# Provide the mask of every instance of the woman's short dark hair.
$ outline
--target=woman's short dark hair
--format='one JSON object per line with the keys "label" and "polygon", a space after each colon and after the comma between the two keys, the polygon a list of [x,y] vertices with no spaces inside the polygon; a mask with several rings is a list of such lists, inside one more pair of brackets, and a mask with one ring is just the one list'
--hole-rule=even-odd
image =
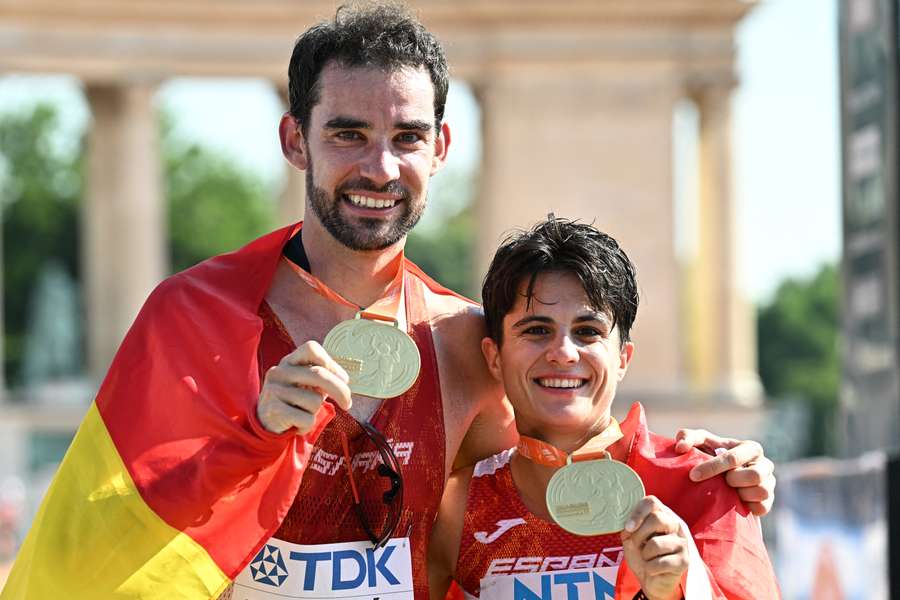
{"label": "woman's short dark hair", "polygon": [[319,78],[322,70],[331,60],[347,67],[374,67],[388,69],[424,67],[429,73],[434,89],[434,112],[436,131],[439,135],[449,83],[449,73],[444,51],[437,39],[425,28],[407,8],[395,1],[339,6],[333,20],[320,23],[307,30],[296,40],[289,66],[289,111],[306,133],[312,109],[319,100]]}
{"label": "woman's short dark hair", "polygon": [[508,236],[497,250],[483,282],[482,297],[488,333],[492,339],[501,345],[503,319],[512,309],[524,283],[524,293],[529,306],[533,298],[534,286],[538,275],[548,272],[571,273],[579,279],[593,308],[612,316],[614,327],[618,325],[621,343],[630,342],[630,330],[634,321],[639,301],[635,267],[615,239],[590,225],[551,216],[526,231],[520,230]]}

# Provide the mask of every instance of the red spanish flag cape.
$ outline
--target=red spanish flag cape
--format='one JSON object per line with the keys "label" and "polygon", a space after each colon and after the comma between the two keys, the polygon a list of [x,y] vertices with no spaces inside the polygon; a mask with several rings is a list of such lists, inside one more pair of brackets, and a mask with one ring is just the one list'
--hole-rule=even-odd
{"label": "red spanish flag cape", "polygon": [[162,282],[148,299],[119,350],[44,499],[2,593],[2,600],[131,598],[135,599],[216,598],[278,528],[295,497],[314,439],[335,413],[326,402],[313,431],[303,437],[290,432],[278,435],[265,431],[254,416],[260,387],[256,352],[262,328],[257,312],[272,279],[283,247],[297,226],[270,233],[235,252],[213,258]]}

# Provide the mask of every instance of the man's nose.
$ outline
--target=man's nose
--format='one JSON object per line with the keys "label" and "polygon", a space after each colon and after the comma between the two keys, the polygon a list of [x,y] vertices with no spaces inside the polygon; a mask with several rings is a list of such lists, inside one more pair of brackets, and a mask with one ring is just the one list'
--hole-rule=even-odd
{"label": "man's nose", "polygon": [[547,360],[557,364],[571,364],[578,361],[579,356],[577,347],[571,338],[567,333],[555,338],[547,352]]}
{"label": "man's nose", "polygon": [[365,178],[370,180],[379,187],[381,187],[392,181],[398,180],[400,175],[400,171],[399,167],[400,163],[399,159],[391,148],[386,144],[373,144],[367,153],[360,166],[360,175]]}

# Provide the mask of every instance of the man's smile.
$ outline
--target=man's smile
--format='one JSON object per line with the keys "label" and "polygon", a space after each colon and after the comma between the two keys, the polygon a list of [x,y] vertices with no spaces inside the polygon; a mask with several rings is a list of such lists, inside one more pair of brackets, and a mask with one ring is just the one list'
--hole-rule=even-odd
{"label": "man's smile", "polygon": [[394,207],[398,200],[397,198],[376,198],[368,195],[352,194],[344,194],[343,197],[355,206],[365,208],[388,209]]}

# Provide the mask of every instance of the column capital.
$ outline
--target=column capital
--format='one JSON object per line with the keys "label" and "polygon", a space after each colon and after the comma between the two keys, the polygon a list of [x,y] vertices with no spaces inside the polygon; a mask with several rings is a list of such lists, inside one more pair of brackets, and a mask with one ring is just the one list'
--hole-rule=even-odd
{"label": "column capital", "polygon": [[164,83],[166,78],[153,76],[155,77],[137,77],[117,79],[111,79],[83,80],[83,87],[85,95],[89,103],[96,99],[101,98],[105,95],[116,93],[121,93],[126,91],[135,92],[141,92],[149,94],[155,94],[159,87]]}
{"label": "column capital", "polygon": [[704,106],[718,105],[724,102],[729,102],[733,93],[740,82],[736,76],[726,77],[721,76],[713,78],[698,78],[692,77],[687,80],[685,86],[688,95],[697,105],[702,112]]}

